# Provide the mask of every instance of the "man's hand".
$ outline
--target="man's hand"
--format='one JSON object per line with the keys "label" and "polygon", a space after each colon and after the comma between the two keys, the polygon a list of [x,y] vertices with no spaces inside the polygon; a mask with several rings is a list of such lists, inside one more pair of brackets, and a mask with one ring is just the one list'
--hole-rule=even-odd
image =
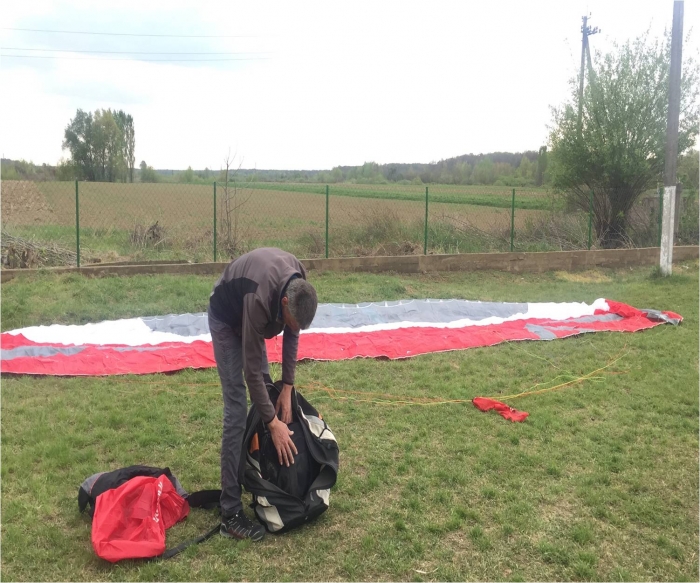
{"label": "man's hand", "polygon": [[291,438],[294,432],[289,430],[288,426],[275,416],[267,425],[277,452],[279,464],[288,467],[295,462],[293,455],[299,453]]}
{"label": "man's hand", "polygon": [[275,408],[275,415],[281,414],[280,419],[283,423],[288,424],[292,422],[291,392],[293,387],[290,385],[284,384],[281,392],[277,400]]}

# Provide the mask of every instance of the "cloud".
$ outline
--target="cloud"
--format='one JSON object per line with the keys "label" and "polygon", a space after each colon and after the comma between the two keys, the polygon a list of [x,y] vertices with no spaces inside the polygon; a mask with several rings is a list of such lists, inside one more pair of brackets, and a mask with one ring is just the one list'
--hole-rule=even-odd
{"label": "cloud", "polygon": [[[3,45],[57,49],[170,52],[239,52],[249,56],[265,56],[264,60],[187,63],[153,63],[135,55],[133,60],[88,60],[84,57],[117,58],[121,55],[57,54],[75,59],[38,60],[2,59],[2,83],[14,90],[0,94],[2,143],[6,155],[54,163],[59,157],[63,129],[77,109],[115,108],[129,111],[135,118],[137,158],[159,168],[218,168],[229,147],[243,157],[247,168],[324,168],[365,162],[425,162],[472,152],[536,149],[546,141],[549,106],[561,103],[569,94],[568,80],[577,74],[580,55],[580,18],[589,10],[603,31],[592,39],[593,50],[606,50],[615,39],[622,41],[645,32],[652,21],[651,34],[658,35],[671,21],[672,2],[541,1],[533,5],[520,2],[340,2],[146,2],[131,0],[124,2],[43,2],[30,8],[14,2],[5,26],[144,34],[209,35],[213,38],[39,34],[2,31]],[[692,22],[693,3],[686,5],[686,22]]]}

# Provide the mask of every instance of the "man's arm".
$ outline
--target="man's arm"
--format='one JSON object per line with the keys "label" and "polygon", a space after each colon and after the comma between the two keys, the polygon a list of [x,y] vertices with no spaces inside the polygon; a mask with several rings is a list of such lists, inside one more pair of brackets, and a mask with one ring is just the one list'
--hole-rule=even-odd
{"label": "man's arm", "polygon": [[283,384],[291,386],[294,384],[297,358],[298,351],[299,333],[292,330],[289,326],[285,326],[283,336],[282,380]]}
{"label": "man's arm", "polygon": [[257,408],[262,420],[268,424],[275,416],[275,410],[271,402],[262,376],[263,356],[265,348],[265,339],[262,331],[265,325],[267,318],[264,307],[255,294],[247,294],[244,299],[242,329],[242,340],[244,364],[244,373],[251,399]]}
{"label": "man's arm", "polygon": [[294,384],[296,363],[297,359],[299,334],[291,329],[287,326],[285,326],[283,338],[283,352],[282,375],[283,388],[275,407],[275,413],[281,413],[280,417],[283,422],[288,424],[292,422],[291,397],[291,392]]}
{"label": "man's arm", "polygon": [[267,425],[277,452],[279,464],[288,466],[294,463],[293,455],[298,453],[296,448],[291,438],[292,433],[284,423],[277,419],[276,411],[271,402],[262,375],[263,352],[265,348],[263,331],[267,318],[264,307],[255,294],[248,294],[244,299],[244,313],[242,329],[242,339],[244,363],[244,372],[251,399],[259,411],[261,418]]}

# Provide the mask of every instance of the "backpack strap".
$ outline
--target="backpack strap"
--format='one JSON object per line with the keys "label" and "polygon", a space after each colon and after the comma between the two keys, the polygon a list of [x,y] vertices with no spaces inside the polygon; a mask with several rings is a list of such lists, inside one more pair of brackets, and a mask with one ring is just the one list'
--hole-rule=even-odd
{"label": "backpack strap", "polygon": [[[208,509],[218,508],[221,492],[221,490],[201,490],[188,495],[187,498],[190,507]],[[181,543],[175,547],[167,550],[157,558],[168,559],[180,553],[193,544],[198,544],[207,540],[216,534],[220,529],[220,520],[216,525],[209,531],[199,536]]]}
{"label": "backpack strap", "polygon": [[207,540],[220,531],[220,522],[216,522],[218,523],[209,531],[204,534],[192,539],[183,542],[171,549],[166,550],[159,558],[168,559],[180,553],[193,544],[198,544]]}

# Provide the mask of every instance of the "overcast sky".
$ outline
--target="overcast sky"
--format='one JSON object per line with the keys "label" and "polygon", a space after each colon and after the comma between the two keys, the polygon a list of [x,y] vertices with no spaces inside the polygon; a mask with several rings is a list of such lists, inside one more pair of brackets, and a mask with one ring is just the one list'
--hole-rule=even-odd
{"label": "overcast sky", "polygon": [[[146,0],[66,1],[29,0],[3,3],[0,14],[2,30],[0,148],[4,157],[53,164],[68,153],[60,150],[64,129],[78,108],[93,111],[98,108],[123,109],[135,118],[137,164],[142,160],[157,168],[220,168],[229,147],[247,169],[329,169],[337,165],[357,165],[366,162],[430,162],[463,154],[536,149],[546,143],[550,108],[569,97],[568,80],[577,74],[580,58],[581,16],[592,12],[591,24],[603,30],[590,39],[594,52],[642,34],[661,35],[672,24],[673,0],[438,1],[266,2],[187,2]],[[698,2],[685,2],[684,35],[697,19]],[[697,30],[683,53],[698,52]],[[17,28],[62,31],[58,33],[7,30]],[[182,59],[170,64],[152,59]]]}

